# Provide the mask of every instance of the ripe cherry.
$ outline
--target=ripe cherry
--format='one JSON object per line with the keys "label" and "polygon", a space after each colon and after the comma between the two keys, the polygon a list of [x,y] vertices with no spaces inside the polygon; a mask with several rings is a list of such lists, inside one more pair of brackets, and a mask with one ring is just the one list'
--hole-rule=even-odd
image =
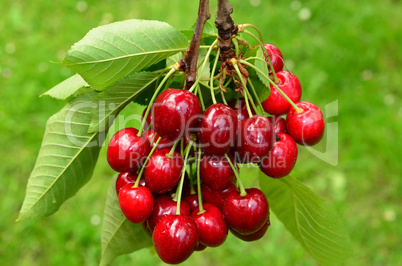
{"label": "ripe cherry", "polygon": [[[204,183],[210,188],[217,191],[221,191],[227,188],[233,181],[235,177],[234,173],[226,157],[225,156],[209,155],[203,155],[200,164],[200,177],[203,183]],[[229,157],[233,157],[230,154]]]}
{"label": "ripe cherry", "polygon": [[270,225],[270,222],[268,218],[268,220],[257,232],[250,234],[246,234],[248,235],[241,234],[236,231],[232,229],[230,229],[231,233],[237,237],[238,238],[244,241],[249,242],[255,241],[260,239],[264,236]]}
{"label": "ripe cherry", "polygon": [[259,189],[255,188],[246,189],[247,195],[242,197],[239,192],[235,191],[226,196],[226,198],[224,201],[222,209],[225,219],[230,227],[242,234],[250,234],[254,233],[260,229],[269,218],[269,209],[268,202],[265,195]]}
{"label": "ripe cherry", "polygon": [[176,186],[180,179],[183,167],[183,159],[180,153],[174,151],[172,155],[169,154],[170,150],[168,149],[163,149],[153,153],[150,157],[145,167],[144,174],[145,181],[149,190],[154,193],[161,194],[167,192]]}
{"label": "ripe cherry", "polygon": [[[119,174],[116,180],[116,191],[118,196],[120,189],[127,184],[132,184],[133,186],[137,179],[137,175],[135,173],[131,172],[124,172]],[[141,186],[145,186],[145,179],[142,178],[139,182],[140,187]]]}
{"label": "ripe cherry", "polygon": [[279,116],[272,116],[271,119],[272,123],[274,127],[274,130],[275,134],[282,133],[286,133],[286,120],[283,118]]}
{"label": "ripe cherry", "polygon": [[157,224],[154,230],[152,239],[156,251],[159,256],[165,263],[176,264],[183,262],[193,253],[197,246],[199,238],[197,225],[191,217],[184,215],[167,215]]}
{"label": "ripe cherry", "polygon": [[115,133],[110,141],[107,152],[107,159],[109,164],[115,171],[120,172],[137,172],[144,162],[151,149],[150,145],[146,139],[142,137],[137,137],[138,130],[134,128],[124,128]]}
{"label": "ripe cherry", "polygon": [[283,69],[284,62],[282,53],[281,52],[275,45],[266,43],[265,42],[264,46],[271,60],[275,72],[277,72]]}
{"label": "ripe cherry", "polygon": [[228,231],[228,226],[225,220],[221,211],[214,204],[204,203],[203,206],[204,212],[200,213],[198,208],[192,212],[191,216],[195,221],[197,223],[199,235],[199,242],[204,245],[212,247],[216,247],[224,243],[227,237]]}
{"label": "ripe cherry", "polygon": [[315,144],[319,142],[322,138],[324,134],[325,127],[324,118],[322,113],[320,109],[312,103],[303,101],[301,102],[297,102],[296,105],[302,111],[298,114],[295,109],[292,107],[288,113],[286,121],[288,134],[300,145],[305,145],[310,146]]}
{"label": "ripe cherry", "polygon": [[[279,81],[276,85],[294,102],[298,102],[300,100],[302,93],[300,82],[296,76],[290,72],[286,71],[280,71],[276,73]],[[271,88],[271,93],[268,98],[261,103],[265,111],[272,115],[281,115],[286,114],[289,110],[291,105],[271,83],[270,90]]]}
{"label": "ripe cherry", "polygon": [[140,186],[134,188],[132,184],[126,184],[120,191],[118,196],[120,207],[123,213],[129,221],[136,224],[141,223],[148,219],[152,212],[154,206],[154,202],[152,194],[147,187]]}
{"label": "ripe cherry", "polygon": [[203,183],[201,185],[201,190],[203,201],[206,203],[210,203],[216,206],[220,209],[222,209],[223,204],[224,200],[229,193],[238,189],[236,187],[232,182],[229,186],[229,187],[221,191],[217,191],[213,190]]}
{"label": "ripe cherry", "polygon": [[[244,98],[240,98],[229,102],[229,104],[228,105],[235,111],[239,120],[239,122],[250,117],[248,112],[246,103]],[[251,110],[254,116],[255,114],[255,112],[252,108]]]}
{"label": "ripe cherry", "polygon": [[238,118],[234,110],[228,106],[223,104],[218,103],[212,105],[206,109],[201,119],[199,126],[198,138],[205,152],[209,154],[219,155],[223,155],[229,151],[231,146],[233,146],[236,138],[238,126]]}
{"label": "ripe cherry", "polygon": [[198,123],[198,117],[201,112],[201,107],[199,99],[192,93],[186,90],[174,89],[167,89],[158,96],[154,104],[154,127],[159,136],[172,140],[177,140],[179,139],[192,128],[196,127]]}

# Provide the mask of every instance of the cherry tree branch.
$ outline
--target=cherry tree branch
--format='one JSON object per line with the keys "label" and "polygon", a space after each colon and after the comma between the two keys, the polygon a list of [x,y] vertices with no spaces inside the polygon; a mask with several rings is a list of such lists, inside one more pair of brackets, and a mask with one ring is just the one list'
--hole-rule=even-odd
{"label": "cherry tree branch", "polygon": [[200,0],[198,14],[196,23],[192,39],[189,48],[188,48],[184,57],[181,61],[181,66],[186,74],[186,89],[188,90],[194,83],[196,79],[197,69],[197,64],[200,44],[205,23],[210,18],[209,5],[209,0]]}
{"label": "cherry tree branch", "polygon": [[215,25],[218,30],[219,46],[221,50],[221,57],[224,62],[227,58],[233,57],[232,42],[232,36],[237,33],[237,27],[229,14],[233,14],[233,9],[230,4],[228,0],[218,0],[218,5],[217,12],[215,18]]}

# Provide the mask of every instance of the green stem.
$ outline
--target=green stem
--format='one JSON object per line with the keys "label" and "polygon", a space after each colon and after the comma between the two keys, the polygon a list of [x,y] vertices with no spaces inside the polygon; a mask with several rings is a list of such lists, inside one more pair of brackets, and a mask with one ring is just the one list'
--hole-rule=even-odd
{"label": "green stem", "polygon": [[186,170],[186,167],[190,150],[191,150],[192,145],[188,145],[185,151],[185,155],[183,167],[182,171],[182,175],[176,192],[177,200],[177,204],[176,215],[180,215],[180,207],[182,196],[182,192],[184,181],[185,174]]}
{"label": "green stem", "polygon": [[198,150],[198,154],[197,169],[197,188],[198,196],[199,210],[198,214],[205,212],[204,208],[203,207],[202,197],[201,188],[200,171],[201,156],[202,152],[201,151],[201,146]]}
{"label": "green stem", "polygon": [[180,141],[181,140],[179,140],[175,142],[170,151],[168,155],[167,156],[167,157],[172,158],[173,158],[173,154],[177,146]]}
{"label": "green stem", "polygon": [[257,31],[258,32],[260,41],[263,42],[263,36],[261,30],[256,26],[252,24],[244,24],[242,25],[246,28],[247,27],[251,27]]}
{"label": "green stem", "polygon": [[254,96],[255,97],[258,104],[263,114],[264,112],[265,114],[265,110],[264,110],[261,102],[256,91],[250,78],[248,79],[248,83],[250,86]]}
{"label": "green stem", "polygon": [[195,194],[195,191],[193,186],[194,186],[193,174],[192,171],[192,165],[189,161],[191,160],[188,160],[189,164],[189,171],[188,175],[189,173],[190,189],[190,193],[191,195]]}
{"label": "green stem", "polygon": [[238,41],[235,37],[234,39],[233,37],[232,42],[233,43],[235,47],[235,51],[236,57],[238,57],[240,53]]}
{"label": "green stem", "polygon": [[153,95],[148,105],[147,110],[144,116],[144,118],[141,124],[140,129],[137,135],[140,137],[142,134],[146,121],[146,117],[148,117],[151,107],[155,100],[157,96],[159,91],[163,86],[166,81],[177,71],[177,67],[173,67],[167,74],[158,86]]}
{"label": "green stem", "polygon": [[210,87],[212,100],[214,104],[216,104],[216,100],[214,90],[213,81],[214,75],[219,58],[220,54],[220,49],[218,49],[216,55],[216,56],[213,67],[211,72],[210,83]]}
{"label": "green stem", "polygon": [[239,185],[240,192],[240,196],[243,197],[247,195],[247,192],[246,192],[239,175],[239,173],[236,168],[231,161],[231,160],[227,154],[225,154],[225,156],[236,177],[238,185]]}
{"label": "green stem", "polygon": [[221,90],[220,91],[223,103],[226,105],[228,105],[227,101],[226,100],[224,92]]}
{"label": "green stem", "polygon": [[133,187],[138,187],[139,185],[140,180],[141,178],[146,165],[149,160],[149,159],[152,155],[156,149],[157,146],[161,139],[161,137],[160,136],[151,150],[143,165],[143,166],[140,171],[137,177],[137,179]]}
{"label": "green stem", "polygon": [[271,80],[268,76],[259,69],[252,64],[244,60],[239,60],[239,62],[247,65],[253,68],[257,71],[264,77],[268,80],[270,84],[274,86],[281,94],[293,107],[296,111],[298,113],[302,112],[302,110],[296,106],[294,102],[277,86],[275,82]]}
{"label": "green stem", "polygon": [[[206,58],[210,58],[209,57],[212,51],[215,47],[219,41],[216,39],[210,46],[208,52],[207,50]],[[201,77],[201,74],[198,74],[196,80],[189,90],[191,92],[193,92],[195,89],[197,84],[198,84]],[[198,73],[202,73],[204,72],[207,61],[208,60],[205,60],[201,68],[201,72]]]}
{"label": "green stem", "polygon": [[201,90],[201,86],[198,86],[197,88],[197,92],[199,97],[202,110],[203,112],[205,109],[205,104],[203,98],[202,92]]}
{"label": "green stem", "polygon": [[[242,85],[243,85],[243,90],[247,90],[247,88],[244,81],[238,66],[239,65],[235,64],[233,65],[238,75]],[[250,107],[248,99],[247,92],[244,93],[244,94],[246,105],[247,110],[250,118],[251,117],[253,116],[251,109],[250,108]]]}
{"label": "green stem", "polygon": [[259,113],[257,114],[261,115],[260,111],[258,110],[251,95],[248,90],[249,89],[245,89],[245,91],[250,102],[252,106],[256,113]]}

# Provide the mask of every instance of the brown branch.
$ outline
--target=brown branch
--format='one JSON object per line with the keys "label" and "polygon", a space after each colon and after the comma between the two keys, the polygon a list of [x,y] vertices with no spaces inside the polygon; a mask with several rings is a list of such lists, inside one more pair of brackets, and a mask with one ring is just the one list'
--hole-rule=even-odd
{"label": "brown branch", "polygon": [[200,44],[205,23],[210,18],[209,7],[209,0],[200,0],[198,14],[196,23],[192,39],[189,48],[188,48],[184,57],[181,62],[183,67],[186,74],[186,89],[189,89],[194,83],[196,79],[197,69],[197,64]]}
{"label": "brown branch", "polygon": [[232,48],[232,36],[237,33],[237,27],[234,23],[230,15],[233,11],[233,10],[228,0],[218,0],[218,5],[217,12],[215,18],[215,25],[218,30],[219,46],[221,50],[221,57],[222,61],[227,61],[225,60],[229,58],[234,57],[234,52]]}

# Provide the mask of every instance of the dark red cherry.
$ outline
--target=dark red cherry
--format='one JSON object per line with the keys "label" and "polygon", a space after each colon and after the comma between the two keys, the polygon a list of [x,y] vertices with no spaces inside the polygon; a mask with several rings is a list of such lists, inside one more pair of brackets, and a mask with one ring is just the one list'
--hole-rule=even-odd
{"label": "dark red cherry", "polygon": [[234,145],[237,133],[238,125],[238,118],[234,110],[228,106],[223,104],[218,103],[212,105],[206,109],[201,119],[198,130],[198,137],[201,144],[205,152],[209,154],[219,155],[223,155],[229,151],[230,147]]}
{"label": "dark red cherry", "polygon": [[[235,176],[233,171],[228,161],[225,156],[211,155],[203,155],[200,164],[200,177],[203,183],[204,183],[210,188],[217,191],[221,191],[227,188],[234,180]],[[229,157],[233,157],[230,154]],[[233,164],[233,158],[232,161]]]}
{"label": "dark red cherry", "polygon": [[258,163],[261,159],[261,158],[267,154],[272,147],[275,137],[274,130],[272,124],[268,118],[260,115],[257,115],[250,118],[246,119],[242,121],[240,129],[240,133],[238,136],[238,141],[234,156],[236,161],[240,163],[251,163],[249,162]]}
{"label": "dark red cherry", "polygon": [[[135,173],[129,172],[124,172],[119,174],[116,180],[116,191],[118,196],[119,192],[123,186],[127,184],[132,184],[133,186],[137,179],[137,175]],[[145,179],[142,178],[139,182],[140,187],[141,186],[145,186]]]}
{"label": "dark red cherry", "polygon": [[226,196],[223,204],[222,211],[227,222],[229,226],[238,232],[242,234],[249,234],[254,233],[260,229],[269,218],[269,209],[268,202],[265,195],[259,189],[255,188],[246,189],[247,195],[245,196],[240,196],[240,192],[235,191]]}
{"label": "dark red cherry", "polygon": [[272,62],[273,67],[275,71],[276,72],[277,72],[283,69],[284,62],[282,53],[281,52],[275,45],[266,43],[265,42],[264,46],[267,51],[268,55],[270,58]]}
{"label": "dark red cherry", "polygon": [[[154,146],[157,141],[159,137],[153,129],[148,129],[150,130],[146,130],[143,134],[143,137],[147,139],[147,140],[150,144],[151,148]],[[175,142],[170,140],[163,138],[162,137],[157,146],[156,151],[162,149],[170,149],[173,147],[174,143]]]}
{"label": "dark red cherry", "polygon": [[154,127],[159,136],[172,140],[178,140],[188,132],[191,128],[195,128],[198,123],[199,116],[201,112],[201,107],[199,99],[192,93],[186,90],[172,89],[167,89],[158,96],[154,104]]}
{"label": "dark red cherry", "polygon": [[200,243],[199,242],[195,250],[196,251],[200,251],[205,250],[207,246],[204,245]]}
{"label": "dark red cherry", "polygon": [[236,187],[232,182],[229,186],[229,187],[221,191],[217,191],[213,190],[206,185],[202,183],[201,186],[201,190],[203,201],[203,202],[208,203],[214,204],[216,206],[220,209],[222,209],[224,199],[230,192],[235,191],[238,189]]}
{"label": "dark red cherry", "polygon": [[153,153],[150,157],[149,160],[145,166],[144,175],[145,181],[150,191],[154,193],[161,194],[167,192],[176,186],[180,179],[183,167],[183,159],[181,155],[177,152],[173,152],[172,156],[169,155],[170,149],[163,149]]}
{"label": "dark red cherry", "polygon": [[199,240],[197,224],[195,222],[190,216],[180,215],[168,215],[163,218],[156,226],[152,237],[154,246],[157,253],[163,262],[171,264],[177,264],[182,262],[189,258],[196,248]]}
{"label": "dark red cherry", "polygon": [[151,149],[150,145],[146,139],[142,137],[137,137],[138,130],[134,128],[124,128],[115,133],[111,139],[108,147],[107,154],[107,159],[109,164],[115,171],[120,172],[137,172],[144,162]]}
{"label": "dark red cherry", "polygon": [[188,203],[192,210],[196,209],[196,207],[197,209],[199,204],[198,201],[198,195],[196,194],[187,194],[183,195],[183,200]]}
{"label": "dark red cherry", "polygon": [[227,237],[228,231],[228,226],[224,218],[222,213],[219,208],[212,204],[204,203],[203,206],[205,212],[199,213],[199,207],[193,211],[191,215],[198,227],[199,237],[199,242],[204,245],[212,247],[216,247],[224,243]]}
{"label": "dark red cherry", "polygon": [[303,101],[296,103],[296,106],[301,109],[301,113],[297,113],[293,106],[288,113],[286,121],[288,134],[300,145],[305,145],[310,146],[315,144],[319,142],[322,138],[324,134],[325,127],[324,118],[322,113],[320,109],[312,103]]}
{"label": "dark red cherry", "polygon": [[[296,76],[290,72],[286,71],[280,71],[276,73],[279,81],[276,85],[294,102],[300,101],[302,93],[300,82]],[[289,110],[291,105],[273,85],[271,84],[270,88],[271,92],[269,96],[266,100],[261,103],[265,111],[272,115],[282,115],[286,114]]]}
{"label": "dark red cherry", "polygon": [[282,133],[286,133],[286,120],[283,118],[279,116],[272,116],[271,119],[272,123],[274,127],[274,130],[275,134]]}
{"label": "dark red cherry", "polygon": [[154,202],[152,194],[148,188],[142,186],[136,187],[132,187],[132,184],[126,184],[120,191],[118,196],[120,207],[123,213],[130,222],[137,224],[141,223],[148,219],[152,212],[154,206]]}
{"label": "dark red cherry", "polygon": [[[162,194],[155,197],[154,202],[154,208],[152,213],[148,219],[148,223],[149,229],[152,233],[156,225],[164,216],[169,215],[174,215],[176,214],[177,206],[177,202],[172,199],[170,195],[166,194]],[[185,201],[181,201],[180,208],[180,214],[183,215],[190,215],[192,211],[190,207]]]}
{"label": "dark red cherry", "polygon": [[[229,104],[228,105],[235,111],[240,122],[250,117],[247,108],[246,103],[244,98],[240,98],[229,102]],[[255,115],[255,111],[251,108],[253,115]]]}
{"label": "dark red cherry", "polygon": [[256,232],[251,234],[245,235],[241,234],[236,231],[232,229],[230,229],[231,233],[237,237],[238,238],[244,241],[249,242],[255,241],[260,239],[264,236],[270,225],[270,222],[268,218],[268,221]]}
{"label": "dark red cherry", "polygon": [[289,174],[293,169],[297,159],[298,151],[296,142],[288,135],[284,133],[279,133],[277,136],[277,140],[274,145],[270,152],[263,158],[259,164],[261,171],[265,174],[270,177],[276,178],[280,178],[285,176]]}

